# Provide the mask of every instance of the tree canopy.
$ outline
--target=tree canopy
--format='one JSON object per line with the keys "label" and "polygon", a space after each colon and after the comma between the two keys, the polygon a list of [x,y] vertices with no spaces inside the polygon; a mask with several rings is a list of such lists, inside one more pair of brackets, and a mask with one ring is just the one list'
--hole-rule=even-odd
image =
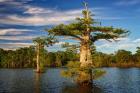
{"label": "tree canopy", "polygon": [[[61,24],[56,26],[52,28],[47,30],[50,33],[48,34],[52,34],[58,36],[70,36],[74,38],[76,40],[82,41],[83,40],[82,36],[86,34],[89,34],[90,40],[92,42],[94,42],[100,39],[103,39],[108,40],[112,39],[114,40],[118,38],[127,36],[129,33],[129,31],[121,28],[115,28],[112,26],[94,26],[96,25],[100,23],[101,22],[96,22],[96,19],[95,21],[94,16],[92,16],[91,12],[87,7],[88,6],[84,6],[86,7],[82,12],[83,17],[79,18],[76,18],[75,21],[69,24]],[[88,27],[88,32],[87,30]]]}

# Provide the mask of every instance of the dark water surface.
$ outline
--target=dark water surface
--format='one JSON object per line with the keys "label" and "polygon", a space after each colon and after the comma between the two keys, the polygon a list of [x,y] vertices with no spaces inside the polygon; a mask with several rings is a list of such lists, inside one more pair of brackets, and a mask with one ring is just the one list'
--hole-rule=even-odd
{"label": "dark water surface", "polygon": [[107,72],[103,77],[99,79],[94,81],[95,86],[92,88],[88,87],[84,87],[76,86],[72,80],[70,79],[63,78],[60,74],[61,68],[50,68],[49,70],[48,68],[44,74],[38,74],[34,73],[33,69],[0,69],[0,93],[140,93],[140,69],[136,68],[127,69],[111,68],[104,68]]}

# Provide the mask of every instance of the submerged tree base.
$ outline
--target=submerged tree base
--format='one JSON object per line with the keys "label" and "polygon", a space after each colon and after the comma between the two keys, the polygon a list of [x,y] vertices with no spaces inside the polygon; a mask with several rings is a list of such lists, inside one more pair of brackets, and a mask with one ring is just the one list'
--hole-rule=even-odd
{"label": "submerged tree base", "polygon": [[33,70],[37,73],[45,73],[45,69],[41,70],[38,70],[40,71],[37,70]]}
{"label": "submerged tree base", "polygon": [[98,87],[93,84],[94,85],[78,85],[80,84],[73,86],[65,86],[65,88],[64,88],[62,93],[103,93],[101,88]]}
{"label": "submerged tree base", "polygon": [[37,73],[45,73],[42,71],[34,71]]}
{"label": "submerged tree base", "polygon": [[67,66],[69,68],[66,70],[64,70],[61,72],[62,76],[66,77],[67,78],[71,78],[79,85],[89,85],[87,86],[92,85],[93,81],[91,80],[97,79],[105,74],[105,71],[99,69],[95,69],[87,67],[80,67],[80,62],[69,62]]}
{"label": "submerged tree base", "polygon": [[80,86],[92,86],[93,84],[94,83],[87,80],[80,82],[77,81],[76,83]]}

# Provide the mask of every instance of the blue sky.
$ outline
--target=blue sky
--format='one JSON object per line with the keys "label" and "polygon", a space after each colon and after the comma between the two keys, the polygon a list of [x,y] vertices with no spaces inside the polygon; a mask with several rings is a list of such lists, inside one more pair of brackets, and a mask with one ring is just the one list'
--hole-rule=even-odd
{"label": "blue sky", "polygon": [[[47,34],[44,30],[45,28],[50,26],[55,25],[62,23],[67,23],[67,24],[74,20],[74,18],[79,17],[81,16],[81,12],[83,8],[82,4],[83,0],[0,0],[0,48],[9,49],[16,49],[22,47],[27,47],[31,45],[33,45],[32,40],[33,38],[44,35],[48,35]],[[119,38],[120,42],[108,42],[104,40],[99,40],[101,41],[96,42],[97,50],[100,51],[107,53],[113,53],[113,52],[118,50],[119,49],[125,49],[133,52],[134,53],[136,49],[136,47],[140,46],[140,30],[139,32],[140,26],[140,0],[86,0],[89,4],[89,8],[95,16],[94,17],[96,20],[102,22],[103,27],[104,26],[111,26],[123,28],[128,30],[132,32],[131,33],[128,37],[124,38]],[[56,44],[52,47],[47,48],[51,51],[56,51],[60,49],[60,44],[65,43],[63,42],[77,43],[73,40],[68,40],[65,38],[61,38],[59,43]]]}

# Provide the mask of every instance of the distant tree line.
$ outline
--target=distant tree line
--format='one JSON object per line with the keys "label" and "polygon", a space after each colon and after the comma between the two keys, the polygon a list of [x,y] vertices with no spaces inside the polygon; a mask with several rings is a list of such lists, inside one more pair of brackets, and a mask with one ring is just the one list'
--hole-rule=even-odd
{"label": "distant tree line", "polygon": [[100,52],[95,52],[93,55],[93,59],[95,67],[140,67],[140,47],[137,47],[137,50],[135,54],[132,54],[132,52],[125,50],[119,50],[113,54],[107,54]]}
{"label": "distant tree line", "polygon": [[[36,51],[35,47],[31,46],[31,47],[22,48],[15,50],[8,50],[0,49],[0,67],[3,68],[36,68]],[[40,62],[42,65],[43,63],[45,67],[58,67],[66,65],[68,61],[74,61],[79,59],[78,54],[74,51],[69,50],[71,49],[66,49],[66,51],[49,52],[45,50],[43,51],[41,51],[40,56]]]}
{"label": "distant tree line", "polygon": [[[93,63],[95,67],[140,67],[140,47],[137,47],[137,50],[135,54],[132,54],[132,52],[125,50],[119,50],[117,51],[113,54],[108,54],[100,52],[95,51],[95,49],[92,50],[94,51],[92,54]],[[3,68],[35,68],[36,66],[36,54],[35,47],[32,46],[27,48],[22,48],[15,50],[6,50],[0,49],[0,67]],[[79,54],[76,49],[72,48],[66,48],[66,50],[65,51],[49,52],[45,50],[41,53],[41,57],[40,59],[41,63],[43,63],[45,67],[58,67],[65,66],[68,62],[72,61],[74,62],[78,62],[79,60]]]}
{"label": "distant tree line", "polygon": [[9,68],[16,68],[31,67],[35,67],[34,57],[35,55],[35,51],[34,47],[31,47],[27,48],[22,48],[15,50],[6,50],[0,49],[0,67]]}

